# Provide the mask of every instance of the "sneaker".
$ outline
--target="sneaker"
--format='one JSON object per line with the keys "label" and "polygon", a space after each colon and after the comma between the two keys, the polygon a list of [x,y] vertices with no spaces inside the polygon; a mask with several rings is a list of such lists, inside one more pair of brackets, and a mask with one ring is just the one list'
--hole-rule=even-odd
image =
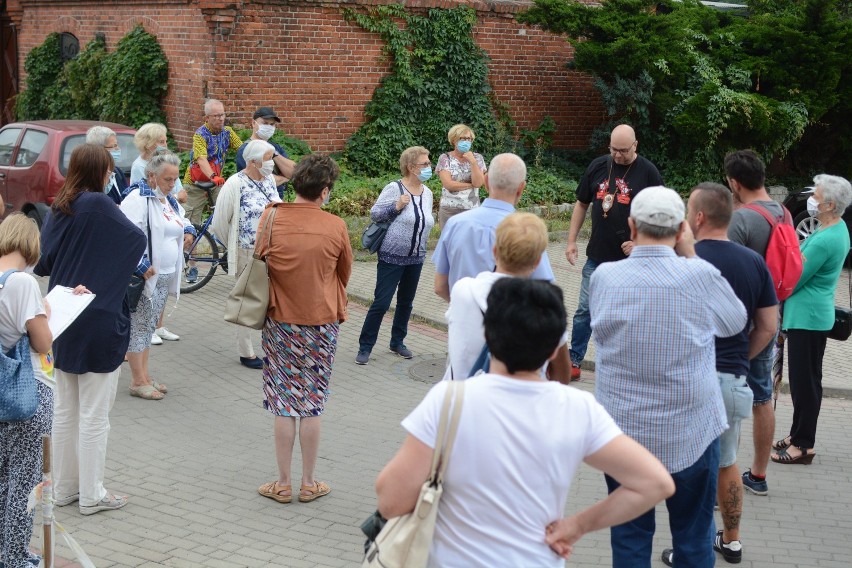
{"label": "sneaker", "polygon": [[662,553],[662,561],[666,566],[673,567],[673,549],[664,549]]}
{"label": "sneaker", "polygon": [[151,345],[161,345],[163,344],[163,340],[157,333],[153,333],[152,336],[151,341]]}
{"label": "sneaker", "polygon": [[579,364],[572,362],[571,365],[571,373],[570,377],[571,381],[575,381],[581,379],[581,369]]}
{"label": "sneaker", "polygon": [[403,344],[396,347],[390,347],[390,351],[401,357],[405,359],[413,359],[413,353]]}
{"label": "sneaker", "polygon": [[55,499],[54,504],[60,507],[69,505],[79,500],[79,493],[75,493],[67,497],[59,499]]}
{"label": "sneaker", "polygon": [[724,559],[729,563],[740,563],[742,559],[742,546],[740,541],[736,540],[726,543],[723,540],[723,530],[718,530],[713,542],[713,549],[717,552],[721,553]]}
{"label": "sneaker", "polygon": [[165,327],[160,327],[155,330],[155,335],[159,336],[161,339],[169,341],[178,341],[180,338],[180,336],[171,332]]}
{"label": "sneaker", "polygon": [[758,496],[766,496],[768,493],[768,485],[765,479],[763,480],[757,480],[751,477],[750,469],[742,473],[742,480],[744,489]]}
{"label": "sneaker", "polygon": [[370,355],[370,351],[364,350],[359,350],[355,360],[356,364],[361,365],[367,365],[369,361]]}
{"label": "sneaker", "polygon": [[120,509],[126,505],[128,501],[128,496],[116,496],[108,493],[104,498],[94,505],[86,506],[80,505],[79,510],[82,515],[91,515],[100,511]]}
{"label": "sneaker", "polygon": [[244,366],[251,369],[263,369],[263,360],[256,356],[251,358],[240,357],[240,363]]}
{"label": "sneaker", "polygon": [[186,282],[190,284],[196,283],[198,279],[198,268],[193,266],[188,269],[187,273]]}

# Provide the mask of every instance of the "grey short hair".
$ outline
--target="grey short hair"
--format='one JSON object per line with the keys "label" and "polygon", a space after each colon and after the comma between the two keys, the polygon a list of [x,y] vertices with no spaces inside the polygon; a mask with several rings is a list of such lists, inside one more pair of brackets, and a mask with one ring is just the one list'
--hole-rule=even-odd
{"label": "grey short hair", "polygon": [[824,201],[835,203],[835,208],[834,212],[837,217],[842,216],[847,208],[852,202],[852,184],[844,178],[837,176],[825,174],[819,174],[813,178],[815,186],[821,187]]}
{"label": "grey short hair", "polygon": [[210,107],[214,104],[220,104],[224,107],[224,103],[218,99],[214,99],[210,98],[212,99],[207,99],[204,104],[203,109],[204,115],[208,115],[210,112]]}
{"label": "grey short hair", "polygon": [[95,144],[101,146],[105,146],[107,139],[112,136],[116,136],[116,133],[111,129],[104,126],[98,125],[90,128],[86,134],[86,143]]}
{"label": "grey short hair", "polygon": [[264,155],[269,151],[275,151],[274,147],[266,141],[260,140],[250,140],[246,145],[242,155],[247,165],[249,161],[262,161]]}
{"label": "grey short hair", "polygon": [[179,157],[170,151],[157,151],[154,155],[148,162],[145,167],[145,172],[146,176],[161,174],[165,166],[170,165],[180,168],[181,162]]}
{"label": "grey short hair", "polygon": [[664,227],[653,225],[634,219],[633,220],[637,232],[656,240],[668,239],[676,236],[680,228],[680,224],[676,227]]}
{"label": "grey short hair", "polygon": [[491,161],[488,170],[488,187],[489,193],[496,193],[505,195],[509,194],[514,195],[520,186],[526,179],[527,169],[523,160],[517,155],[510,153],[504,153],[496,155]]}

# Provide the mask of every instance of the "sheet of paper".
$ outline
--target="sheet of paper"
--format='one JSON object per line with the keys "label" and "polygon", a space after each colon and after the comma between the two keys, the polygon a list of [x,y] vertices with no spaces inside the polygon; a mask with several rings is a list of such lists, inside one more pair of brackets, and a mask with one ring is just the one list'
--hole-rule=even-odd
{"label": "sheet of paper", "polygon": [[87,294],[75,295],[72,288],[60,286],[55,286],[48,294],[45,298],[48,302],[50,306],[50,317],[48,321],[49,327],[53,335],[54,340],[66,329],[95,298],[95,294]]}

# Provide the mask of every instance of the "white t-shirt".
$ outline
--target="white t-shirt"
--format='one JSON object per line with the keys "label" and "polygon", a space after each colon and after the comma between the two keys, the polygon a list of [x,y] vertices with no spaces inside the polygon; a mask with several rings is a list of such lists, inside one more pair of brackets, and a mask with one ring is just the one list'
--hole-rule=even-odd
{"label": "white t-shirt", "polygon": [[[487,308],[487,297],[496,280],[510,275],[489,271],[479,273],[475,278],[466,277],[459,280],[452,288],[450,304],[445,316],[448,324],[448,363],[444,380],[464,380],[482,351],[485,341],[483,323],[483,314]],[[565,344],[569,339],[566,331],[560,339],[559,346]]]}
{"label": "white t-shirt", "polygon": [[[10,275],[5,285],[0,291],[0,345],[6,354],[27,332],[26,323],[39,315],[46,314],[40,290],[37,281],[31,275],[21,272],[17,272]],[[41,354],[31,351],[31,359],[36,378],[51,388],[54,386],[53,375],[53,356],[52,351],[46,354]]]}
{"label": "white t-shirt", "polygon": [[[547,524],[562,517],[571,482],[582,460],[600,449],[622,432],[591,394],[555,382],[518,380],[494,374],[483,374],[467,380],[457,436],[448,463],[429,560],[429,567],[460,568],[507,566],[557,567],[565,564],[544,542]],[[434,448],[444,395],[449,382],[441,382],[434,386],[419,405],[401,424],[416,439]]]}
{"label": "white t-shirt", "polygon": [[178,255],[182,254],[184,227],[183,220],[178,213],[174,211],[168,203],[163,204],[157,200],[154,205],[155,209],[159,204],[162,212],[164,229],[162,245],[155,255],[155,262],[157,266],[157,271],[161,274],[171,274],[175,272],[175,268],[178,260]]}

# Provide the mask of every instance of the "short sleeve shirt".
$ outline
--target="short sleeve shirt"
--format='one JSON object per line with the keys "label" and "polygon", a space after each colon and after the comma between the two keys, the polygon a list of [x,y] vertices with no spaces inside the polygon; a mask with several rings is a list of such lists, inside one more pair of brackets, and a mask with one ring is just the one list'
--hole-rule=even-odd
{"label": "short sleeve shirt", "polygon": [[[599,263],[625,259],[621,245],[630,239],[628,220],[632,200],[641,190],[647,187],[662,185],[662,179],[656,167],[641,155],[631,164],[627,166],[616,164],[609,155],[594,159],[582,177],[576,192],[578,201],[591,206],[592,231],[586,253],[587,257]],[[614,195],[611,208],[605,213],[602,205],[607,194]]]}
{"label": "short sleeve shirt", "polygon": [[273,201],[280,201],[271,175],[260,181],[251,180],[245,173],[241,172],[236,175],[240,183],[240,209],[238,233],[238,243],[240,248],[249,249],[254,248],[260,218],[267,204]]}
{"label": "short sleeve shirt", "polygon": [[[435,170],[436,174],[444,170],[450,171],[452,179],[457,182],[468,183],[472,181],[472,166],[467,160],[459,160],[451,153],[443,153],[439,158]],[[479,205],[479,196],[478,189],[469,189],[456,192],[451,192],[443,187],[439,206],[454,209],[470,209]],[[474,153],[474,157],[483,175],[487,171],[484,159],[481,154]]]}
{"label": "short sleeve shirt", "polygon": [[[46,314],[40,290],[37,281],[29,274],[18,272],[9,276],[4,287],[0,291],[0,344],[4,353],[9,351],[27,332],[26,324],[37,316]],[[41,354],[31,351],[31,359],[36,378],[49,386],[53,387],[53,353]]]}

